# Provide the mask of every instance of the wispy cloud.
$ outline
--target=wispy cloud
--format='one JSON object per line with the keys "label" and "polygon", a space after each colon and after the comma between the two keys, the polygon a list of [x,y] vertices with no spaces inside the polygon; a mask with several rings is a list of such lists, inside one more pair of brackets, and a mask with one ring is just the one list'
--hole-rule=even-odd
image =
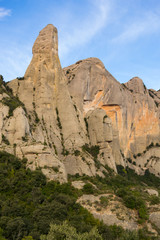
{"label": "wispy cloud", "polygon": [[151,13],[146,13],[142,18],[138,19],[135,21],[130,23],[130,24],[128,23],[124,30],[116,37],[112,39],[112,42],[115,43],[119,43],[121,44],[126,43],[137,40],[139,38],[148,34],[151,34],[155,32],[160,29],[160,15],[150,12]]}
{"label": "wispy cloud", "polygon": [[28,66],[31,59],[31,52],[29,48],[25,45],[21,45],[11,44],[10,45],[8,49],[4,47],[0,47],[0,51],[3,57],[2,58],[0,62],[0,70],[1,70],[0,74],[2,74],[3,75],[5,80],[7,81],[20,76],[23,76],[27,67]]}
{"label": "wispy cloud", "polygon": [[74,49],[74,47],[81,46],[87,43],[105,26],[106,26],[110,11],[110,5],[109,1],[105,0],[97,0],[93,1],[89,0],[91,7],[90,12],[87,13],[85,18],[81,19],[80,19],[78,27],[73,24],[72,31],[73,32],[67,32],[63,33],[65,36],[65,38],[60,38],[59,49],[60,58],[61,57],[65,57],[69,52],[70,51]]}
{"label": "wispy cloud", "polygon": [[10,16],[11,14],[11,10],[10,9],[0,8],[0,19],[2,19],[7,16]]}

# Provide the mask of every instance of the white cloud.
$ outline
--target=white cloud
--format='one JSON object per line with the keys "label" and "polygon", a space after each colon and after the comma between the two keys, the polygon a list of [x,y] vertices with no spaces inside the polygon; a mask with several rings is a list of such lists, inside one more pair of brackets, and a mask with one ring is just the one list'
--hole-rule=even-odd
{"label": "white cloud", "polygon": [[74,48],[75,47],[83,45],[87,43],[104,27],[105,27],[109,18],[110,9],[110,5],[108,0],[97,0],[93,1],[89,0],[91,7],[90,12],[87,13],[85,18],[79,20],[79,22],[78,26],[76,25],[72,22],[72,27],[71,32],[63,32],[63,38],[60,38],[59,43],[59,53],[61,58],[68,54],[71,49],[73,50]]}
{"label": "white cloud", "polygon": [[11,14],[11,10],[10,9],[0,8],[0,19],[4,18],[4,17],[12,15]]}
{"label": "white cloud", "polygon": [[126,43],[137,40],[139,38],[145,35],[153,33],[160,29],[160,15],[155,14],[150,12],[151,13],[146,13],[143,17],[143,18],[136,20],[136,21],[129,24],[128,23],[124,31],[118,36],[113,39],[112,40],[113,43]]}

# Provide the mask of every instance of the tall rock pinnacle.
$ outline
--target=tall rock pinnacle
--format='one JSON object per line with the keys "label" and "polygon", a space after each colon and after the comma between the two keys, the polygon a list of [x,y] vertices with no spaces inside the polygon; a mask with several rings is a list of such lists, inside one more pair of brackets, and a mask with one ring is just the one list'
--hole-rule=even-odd
{"label": "tall rock pinnacle", "polygon": [[[39,118],[45,120],[46,124],[51,125],[55,130],[57,127],[57,109],[59,117],[61,121],[62,128],[64,140],[64,145],[71,146],[74,141],[78,144],[82,145],[82,139],[83,137],[79,135],[79,131],[83,136],[83,132],[80,126],[79,121],[77,118],[77,114],[73,105],[68,89],[66,85],[66,78],[61,67],[58,55],[58,36],[57,29],[53,25],[49,24],[42,30],[40,32],[33,46],[32,53],[33,51],[33,57],[31,62],[26,72],[24,77],[24,81],[20,83],[19,89],[22,87],[21,91],[19,91],[19,95],[20,99],[24,102],[29,111],[36,111]],[[72,141],[72,135],[74,139],[76,134],[76,139]],[[30,97],[25,97],[30,93]],[[65,140],[66,138],[68,142],[66,144]],[[26,88],[26,94],[24,93]]]}
{"label": "tall rock pinnacle", "polygon": [[[40,32],[32,48],[33,56],[30,64],[27,69],[23,80],[14,80],[10,83],[10,87],[12,87],[14,94],[19,96],[20,100],[25,104],[28,114],[30,115],[33,122],[36,120],[38,121],[35,131],[32,133],[35,141],[46,142],[52,147],[53,154],[57,153],[59,155],[74,148],[74,146],[79,147],[85,144],[86,141],[85,124],[80,124],[81,119],[78,118],[77,108],[74,106],[67,87],[67,81],[61,66],[58,55],[58,36],[57,29],[53,25],[49,24],[42,30]],[[45,128],[46,133],[43,132]]]}
{"label": "tall rock pinnacle", "polygon": [[54,54],[58,54],[58,35],[56,27],[55,28],[52,24],[48,24],[42,31],[40,31],[39,35],[36,40],[32,49],[32,51],[33,55],[38,53],[44,53],[44,54],[48,52],[48,53],[53,52]]}
{"label": "tall rock pinnacle", "polygon": [[33,57],[31,62],[25,74],[25,78],[33,76],[32,77],[33,82],[34,80],[34,85],[39,78],[41,77],[45,77],[47,76],[43,76],[44,72],[47,74],[52,71],[55,67],[57,68],[61,68],[58,56],[58,33],[56,28],[51,24],[50,24],[40,31],[39,35],[35,41],[35,42],[32,49]]}

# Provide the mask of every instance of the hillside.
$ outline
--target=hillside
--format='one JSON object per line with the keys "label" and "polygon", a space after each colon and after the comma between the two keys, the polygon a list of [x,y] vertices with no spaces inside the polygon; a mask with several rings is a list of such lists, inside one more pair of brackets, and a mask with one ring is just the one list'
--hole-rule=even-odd
{"label": "hillside", "polygon": [[[118,239],[124,239],[125,234],[134,234],[126,239],[151,239],[159,235],[160,228],[159,181],[160,171],[160,91],[148,90],[140,78],[134,77],[126,83],[120,84],[105,68],[102,62],[96,58],[89,58],[62,69],[58,55],[58,36],[57,29],[49,23],[39,34],[32,48],[33,57],[23,77],[19,77],[7,83],[0,75],[0,147],[3,173],[1,179],[7,182],[15,178],[14,167],[7,165],[8,159],[27,159],[22,176],[22,186],[19,176],[15,184],[19,184],[22,191],[23,180],[28,181],[26,175],[38,174],[43,179],[45,186],[58,184],[58,192],[63,189],[62,193],[69,191],[74,198],[74,204],[84,211],[89,218],[89,231],[93,225],[97,227],[101,236],[106,240],[105,233],[101,230],[110,231],[111,239],[115,239],[112,227],[105,226],[117,224],[116,231],[122,232],[122,236],[117,235]],[[74,224],[70,218],[70,213],[66,212],[58,222],[48,215],[46,231],[41,231],[39,225],[29,227],[23,218],[23,223],[26,227],[24,231],[12,239],[19,239],[23,236],[31,234],[34,239],[39,239],[40,235],[48,233],[50,223],[60,224],[67,219],[78,230],[79,234],[88,231],[84,229],[78,229],[78,223]],[[26,208],[26,212],[20,215],[11,215],[7,213],[1,213],[1,217],[17,218],[27,216],[27,221],[38,222],[39,214],[34,216],[34,211],[38,211],[34,204],[34,196],[31,202],[27,203],[16,195],[16,200]],[[37,185],[40,190],[34,189],[44,200],[39,202],[41,207],[42,202],[46,203],[47,210],[50,199],[52,188],[47,195],[43,192],[43,186]],[[11,239],[12,234],[8,235],[7,219],[0,225],[4,232],[6,238]],[[11,189],[17,186],[11,182],[8,192],[9,202],[12,193]],[[95,218],[103,221],[106,225],[101,224],[90,215],[88,211],[92,213]],[[79,225],[86,225],[87,220],[83,216]],[[75,210],[69,205],[71,212],[76,215]],[[121,229],[129,229],[131,233]],[[145,237],[139,236],[145,233]],[[64,204],[61,208],[63,213]],[[6,195],[3,201],[6,202]],[[48,214],[53,211],[52,208]],[[33,233],[34,229],[37,233]]]}
{"label": "hillside", "polygon": [[[151,224],[148,220],[150,212],[160,209],[160,198],[150,194],[153,187],[157,193],[160,192],[160,179],[151,174],[147,173],[143,177],[138,176],[131,170],[127,169],[126,172],[119,168],[119,174],[115,175],[112,170],[108,168],[108,173],[105,178],[82,176],[70,176],[68,183],[61,184],[55,181],[48,181],[39,168],[33,171],[26,167],[27,159],[24,158],[21,160],[12,155],[5,152],[0,152],[0,235],[0,239],[21,240],[25,240],[40,239],[69,239],[64,236],[69,232],[70,239],[104,239],[111,240],[118,239],[123,240],[142,239],[146,240],[159,239],[156,235],[159,233],[158,226],[159,222],[152,218],[153,212],[150,216]],[[50,238],[45,238],[41,236],[49,233],[50,225],[59,227],[61,229],[53,231]],[[80,190],[73,187],[79,181],[85,183]],[[75,230],[76,238],[71,236]],[[94,216],[100,218],[97,221]],[[156,212],[157,220],[159,216]],[[109,214],[109,208],[112,213]],[[88,212],[91,211],[93,216]],[[107,226],[108,224],[114,226]]]}

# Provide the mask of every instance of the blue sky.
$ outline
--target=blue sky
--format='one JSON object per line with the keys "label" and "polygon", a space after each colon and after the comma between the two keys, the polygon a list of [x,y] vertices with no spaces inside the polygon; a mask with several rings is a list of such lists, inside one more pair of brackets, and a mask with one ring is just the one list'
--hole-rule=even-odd
{"label": "blue sky", "polygon": [[135,76],[139,76],[148,88],[160,89],[160,0],[8,0],[0,0],[0,72],[4,77],[6,82],[19,76],[23,76],[28,65],[32,57],[32,47],[35,40],[38,35],[39,31],[50,22],[58,28],[59,38],[59,55],[62,67],[70,65],[81,59],[92,57],[98,57],[104,64],[107,70],[120,82],[126,82]]}

